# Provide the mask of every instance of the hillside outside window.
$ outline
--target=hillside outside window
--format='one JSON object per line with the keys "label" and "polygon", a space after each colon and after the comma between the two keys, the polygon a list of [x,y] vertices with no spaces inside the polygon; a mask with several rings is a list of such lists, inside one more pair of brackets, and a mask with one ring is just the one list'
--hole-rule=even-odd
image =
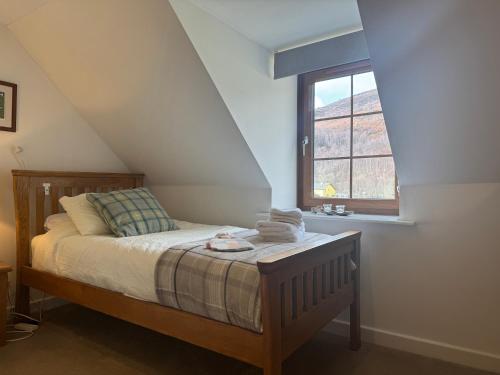
{"label": "hillside outside window", "polygon": [[363,213],[398,215],[399,209],[399,199],[394,161],[375,80],[369,60],[303,74],[298,77],[299,96],[298,123],[299,157],[298,162],[298,205],[305,209],[326,203],[346,205],[348,210]]}

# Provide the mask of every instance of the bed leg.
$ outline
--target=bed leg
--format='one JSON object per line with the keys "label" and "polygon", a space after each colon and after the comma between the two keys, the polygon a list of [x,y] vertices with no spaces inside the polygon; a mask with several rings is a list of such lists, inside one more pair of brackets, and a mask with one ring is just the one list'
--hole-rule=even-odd
{"label": "bed leg", "polygon": [[355,247],[352,258],[357,267],[357,268],[353,273],[353,284],[354,298],[352,303],[350,306],[350,349],[357,351],[361,346],[361,334],[360,311],[360,239],[355,240]]}
{"label": "bed leg", "polygon": [[350,349],[356,351],[360,349],[361,345],[361,334],[360,321],[359,306],[359,302],[354,302],[350,307]]}
{"label": "bed leg", "polygon": [[282,375],[281,345],[282,341],[281,318],[281,309],[280,286],[275,275],[271,274],[261,274],[261,294],[262,314],[264,342],[263,355],[263,365],[264,375]]}
{"label": "bed leg", "polygon": [[272,366],[272,365],[268,367],[264,367],[264,375],[280,375],[282,374],[281,367],[281,363],[277,363],[276,366]]}
{"label": "bed leg", "polygon": [[19,283],[18,283],[16,288],[16,292],[15,311],[22,314],[29,315],[30,313],[30,288]]}

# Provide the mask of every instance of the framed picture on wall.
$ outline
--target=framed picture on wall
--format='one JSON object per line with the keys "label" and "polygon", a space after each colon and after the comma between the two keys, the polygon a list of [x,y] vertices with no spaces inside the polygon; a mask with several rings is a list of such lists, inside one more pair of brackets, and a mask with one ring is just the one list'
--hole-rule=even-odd
{"label": "framed picture on wall", "polygon": [[16,132],[17,100],[17,86],[16,84],[0,81],[0,130],[5,131]]}

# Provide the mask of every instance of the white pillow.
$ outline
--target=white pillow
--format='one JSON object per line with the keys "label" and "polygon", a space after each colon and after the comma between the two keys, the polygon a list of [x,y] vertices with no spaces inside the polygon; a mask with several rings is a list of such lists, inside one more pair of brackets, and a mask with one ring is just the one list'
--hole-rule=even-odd
{"label": "white pillow", "polygon": [[74,197],[63,196],[59,201],[77,228],[81,235],[92,235],[109,234],[111,232],[107,225],[99,215],[97,211],[91,203],[86,198],[86,194],[81,194]]}
{"label": "white pillow", "polygon": [[59,213],[57,214],[53,214],[48,216],[45,221],[44,226],[45,230],[48,231],[56,228],[57,227],[67,223],[73,223],[71,219],[67,213]]}

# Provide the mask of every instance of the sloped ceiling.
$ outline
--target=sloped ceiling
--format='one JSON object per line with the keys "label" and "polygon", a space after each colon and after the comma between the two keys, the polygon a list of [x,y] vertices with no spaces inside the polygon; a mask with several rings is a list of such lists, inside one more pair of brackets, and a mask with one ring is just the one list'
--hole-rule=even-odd
{"label": "sloped ceiling", "polygon": [[10,28],[23,45],[83,116],[131,170],[145,172],[151,185],[215,185],[269,188],[268,183],[168,2],[164,0],[67,0],[48,2],[27,15],[10,24]]}
{"label": "sloped ceiling", "polygon": [[0,0],[0,24],[8,25],[34,11],[41,6],[48,2],[50,0]]}
{"label": "sloped ceiling", "polygon": [[500,26],[498,19],[500,4],[499,0],[425,0],[411,1],[389,0],[357,0],[381,99],[397,167],[399,180],[402,185],[453,183],[500,182],[500,108],[498,95],[500,84],[500,50],[497,45],[500,38]]}
{"label": "sloped ceiling", "polygon": [[356,0],[311,0],[305,1],[279,0],[182,0],[191,2],[253,41],[272,51],[279,50],[302,43],[335,35],[361,30],[361,22],[357,7]]}
{"label": "sloped ceiling", "polygon": [[238,126],[272,188],[272,204],[277,207],[291,207],[296,205],[296,103],[297,99],[296,76],[274,81],[270,74],[269,63],[273,54],[261,46],[245,37],[189,1],[183,0],[169,0],[172,6]]}

